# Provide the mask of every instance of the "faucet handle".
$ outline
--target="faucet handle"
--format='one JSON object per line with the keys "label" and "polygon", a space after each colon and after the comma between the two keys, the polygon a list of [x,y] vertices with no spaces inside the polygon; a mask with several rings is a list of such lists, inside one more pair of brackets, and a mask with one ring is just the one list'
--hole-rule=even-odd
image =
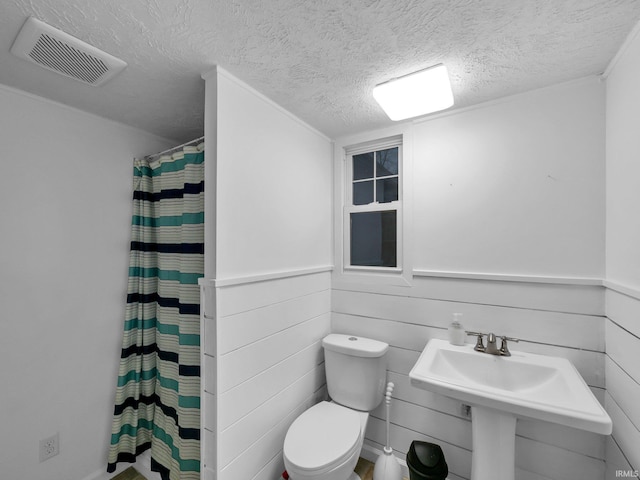
{"label": "faucet handle", "polygon": [[477,336],[477,340],[476,344],[474,348],[475,351],[483,352],[485,351],[485,347],[483,343],[483,339],[484,333],[470,331],[466,331],[466,334],[472,336]]}
{"label": "faucet handle", "polygon": [[501,336],[502,344],[500,350],[500,355],[505,356],[511,356],[511,354],[508,348],[508,341],[517,342],[515,343],[519,342],[519,339],[511,337]]}

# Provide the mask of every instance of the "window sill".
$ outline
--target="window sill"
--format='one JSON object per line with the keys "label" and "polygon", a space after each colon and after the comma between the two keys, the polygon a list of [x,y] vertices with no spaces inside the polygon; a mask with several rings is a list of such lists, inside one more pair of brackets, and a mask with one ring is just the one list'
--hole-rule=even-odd
{"label": "window sill", "polygon": [[344,266],[344,273],[363,273],[365,274],[370,273],[374,274],[383,273],[398,275],[398,274],[402,274],[403,270],[401,267],[384,267],[362,266]]}

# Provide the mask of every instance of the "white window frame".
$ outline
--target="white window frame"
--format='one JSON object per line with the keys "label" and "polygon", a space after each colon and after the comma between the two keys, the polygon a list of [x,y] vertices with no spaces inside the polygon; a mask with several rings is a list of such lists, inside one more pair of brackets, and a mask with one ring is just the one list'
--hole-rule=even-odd
{"label": "white window frame", "polygon": [[[404,261],[403,252],[403,231],[404,165],[403,135],[396,135],[390,137],[350,146],[344,148],[345,167],[344,178],[343,233],[343,270],[348,272],[402,274]],[[382,212],[385,211],[396,211],[396,267],[369,266],[351,265],[351,213]],[[376,201],[365,205],[353,205],[353,156],[364,153],[373,152],[398,147],[398,200],[391,202],[380,203]],[[376,190],[375,182],[376,178],[374,170],[374,199]]]}

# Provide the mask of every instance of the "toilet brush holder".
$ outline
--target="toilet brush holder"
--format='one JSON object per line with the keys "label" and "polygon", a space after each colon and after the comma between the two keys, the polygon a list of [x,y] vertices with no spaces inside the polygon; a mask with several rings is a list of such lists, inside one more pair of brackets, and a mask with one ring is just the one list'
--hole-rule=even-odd
{"label": "toilet brush holder", "polygon": [[386,417],[386,444],[381,455],[379,456],[374,465],[373,480],[402,480],[402,474],[400,465],[389,444],[389,425],[390,419],[389,415],[391,400],[391,395],[393,390],[394,384],[389,381],[385,395]]}
{"label": "toilet brush holder", "polygon": [[374,468],[373,480],[402,480],[402,476],[401,467],[397,459],[393,454],[392,449],[385,447],[384,449],[384,453],[379,456],[375,463]]}

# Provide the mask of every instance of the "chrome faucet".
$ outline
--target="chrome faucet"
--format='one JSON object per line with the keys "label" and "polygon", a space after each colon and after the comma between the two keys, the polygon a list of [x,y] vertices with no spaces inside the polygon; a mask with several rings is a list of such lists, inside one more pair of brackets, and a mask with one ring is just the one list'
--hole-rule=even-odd
{"label": "chrome faucet", "polygon": [[485,349],[485,353],[491,354],[494,355],[498,355],[500,352],[496,344],[496,337],[494,333],[489,333],[487,336],[487,345]]}
{"label": "chrome faucet", "polygon": [[[476,336],[477,340],[474,350],[476,351],[499,356],[512,356],[508,348],[508,341],[519,342],[519,339],[510,337],[502,336],[498,337],[502,340],[501,347],[497,349],[496,336],[494,333],[485,334],[478,332],[466,331],[467,335]],[[487,337],[487,346],[484,345],[483,338],[486,334]]]}

